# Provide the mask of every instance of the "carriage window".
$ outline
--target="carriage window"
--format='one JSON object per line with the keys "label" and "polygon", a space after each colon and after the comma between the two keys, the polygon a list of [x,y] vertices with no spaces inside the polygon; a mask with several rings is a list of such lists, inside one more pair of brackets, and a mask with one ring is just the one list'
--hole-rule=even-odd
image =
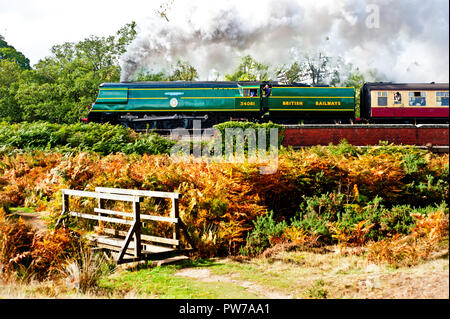
{"label": "carriage window", "polygon": [[425,106],[426,104],[426,92],[409,92],[409,106]]}
{"label": "carriage window", "polygon": [[400,92],[395,92],[394,95],[394,104],[401,104],[401,98],[402,100]]}
{"label": "carriage window", "polygon": [[387,106],[387,92],[378,92],[378,106]]}
{"label": "carriage window", "polygon": [[436,105],[439,106],[449,106],[449,92],[436,92]]}

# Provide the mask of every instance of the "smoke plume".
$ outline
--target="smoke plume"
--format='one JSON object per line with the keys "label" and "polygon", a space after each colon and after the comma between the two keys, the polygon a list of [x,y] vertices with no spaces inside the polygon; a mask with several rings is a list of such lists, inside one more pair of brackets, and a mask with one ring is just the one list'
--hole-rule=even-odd
{"label": "smoke plume", "polygon": [[294,58],[308,52],[322,52],[330,56],[339,57],[363,71],[375,69],[388,80],[400,82],[448,82],[449,74],[449,3],[445,0],[422,1],[418,0],[297,0],[221,1],[192,0],[188,1],[175,1],[166,11],[166,20],[155,15],[141,26],[137,37],[129,46],[121,61],[122,70],[121,81],[131,80],[139,72],[157,72],[165,70],[178,59],[186,60],[199,71],[200,80],[212,79],[214,72],[224,74],[232,71],[239,64],[241,55],[249,54],[257,60],[275,66],[292,63]]}

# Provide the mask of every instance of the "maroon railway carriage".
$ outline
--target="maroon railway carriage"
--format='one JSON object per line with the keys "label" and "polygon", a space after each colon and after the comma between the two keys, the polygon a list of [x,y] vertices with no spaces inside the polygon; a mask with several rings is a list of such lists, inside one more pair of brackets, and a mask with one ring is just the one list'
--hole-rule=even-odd
{"label": "maroon railway carriage", "polygon": [[399,121],[422,122],[448,122],[449,118],[449,83],[387,83],[379,82],[377,83],[366,83],[361,89],[360,101],[361,101],[360,109],[361,119],[372,122],[388,122]]}

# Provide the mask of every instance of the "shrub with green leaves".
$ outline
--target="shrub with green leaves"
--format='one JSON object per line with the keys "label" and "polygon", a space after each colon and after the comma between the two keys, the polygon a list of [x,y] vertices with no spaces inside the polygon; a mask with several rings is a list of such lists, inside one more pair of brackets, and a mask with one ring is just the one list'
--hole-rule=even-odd
{"label": "shrub with green leaves", "polygon": [[91,123],[87,124],[82,123],[65,125],[42,122],[10,124],[4,122],[0,124],[0,145],[7,148],[31,150],[37,149],[42,150],[48,150],[53,149],[64,152],[71,151],[91,151],[99,153],[103,155],[112,154],[118,152],[129,154],[135,153],[140,154],[167,154],[175,143],[168,139],[153,133],[147,134],[138,134],[127,128],[117,125]]}
{"label": "shrub with green leaves", "polygon": [[281,237],[284,231],[288,226],[285,221],[278,222],[274,220],[273,212],[269,212],[271,213],[257,217],[256,221],[254,221],[254,227],[252,231],[248,234],[247,241],[247,245],[243,248],[242,253],[248,255],[256,255],[262,252],[267,248],[271,247],[271,239],[274,237]]}
{"label": "shrub with green leaves", "polygon": [[[248,151],[248,145],[251,134],[249,134],[252,130],[255,134],[255,145],[258,149],[258,133],[260,129],[265,130],[265,141],[266,149],[269,150],[270,144],[270,133],[271,129],[278,129],[278,147],[280,147],[282,142],[284,138],[284,129],[281,125],[270,122],[266,123],[259,123],[244,121],[246,122],[238,121],[230,121],[228,122],[224,122],[216,125],[213,127],[220,132],[222,139],[222,149],[225,153],[225,146],[227,134],[227,130],[232,130],[237,133],[238,132],[242,132],[244,139],[244,151]],[[233,149],[236,149],[236,143],[237,139],[236,136],[233,136]]]}

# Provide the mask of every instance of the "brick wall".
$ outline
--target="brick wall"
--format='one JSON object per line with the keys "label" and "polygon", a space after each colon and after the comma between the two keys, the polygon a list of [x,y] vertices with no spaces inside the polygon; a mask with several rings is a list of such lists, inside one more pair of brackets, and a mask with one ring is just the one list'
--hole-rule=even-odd
{"label": "brick wall", "polygon": [[357,126],[352,127],[348,126],[339,127],[335,126],[314,126],[290,128],[285,129],[283,145],[300,146],[327,145],[330,143],[337,144],[344,138],[351,144],[359,146],[370,145],[377,145],[381,141],[388,141],[389,143],[411,145],[425,146],[428,144],[435,146],[449,146],[449,126],[436,128],[430,126],[420,127],[405,127],[392,125],[390,126],[374,125],[372,128]]}

